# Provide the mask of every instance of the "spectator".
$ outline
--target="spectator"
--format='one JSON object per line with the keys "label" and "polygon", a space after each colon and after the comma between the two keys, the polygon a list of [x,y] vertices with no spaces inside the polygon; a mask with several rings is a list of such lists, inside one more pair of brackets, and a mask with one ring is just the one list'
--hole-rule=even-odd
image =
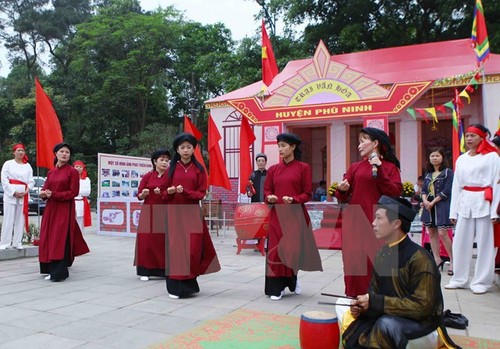
{"label": "spectator", "polygon": [[250,176],[249,181],[247,188],[247,196],[251,197],[251,202],[255,203],[258,202],[264,202],[264,185],[267,174],[266,166],[267,162],[267,156],[262,153],[258,153],[255,159],[257,166],[257,170],[253,171]]}
{"label": "spectator", "polygon": [[441,240],[450,260],[450,265],[448,271],[448,275],[453,275],[452,241],[449,235],[449,230],[452,226],[449,219],[450,209],[451,191],[453,180],[453,171],[447,167],[444,149],[441,147],[431,148],[426,171],[424,185],[422,191],[422,197],[424,208],[421,219],[429,234],[431,249],[438,268],[443,268],[444,262],[441,258],[439,240]]}
{"label": "spectator", "polygon": [[326,186],[326,181],[322,180],[319,183],[319,187],[315,190],[313,198],[314,201],[322,201],[326,200],[327,191]]}

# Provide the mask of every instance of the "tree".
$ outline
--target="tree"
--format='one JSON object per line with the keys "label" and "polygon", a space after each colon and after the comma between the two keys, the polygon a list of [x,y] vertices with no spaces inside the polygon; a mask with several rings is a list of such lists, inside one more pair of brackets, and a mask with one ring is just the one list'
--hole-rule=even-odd
{"label": "tree", "polygon": [[[131,13],[108,16],[109,12],[99,14],[79,27],[74,39],[70,42],[68,51],[72,59],[68,68],[68,75],[63,74],[59,68],[55,74],[60,91],[65,94],[68,104],[66,112],[70,113],[69,120],[74,136],[81,135],[82,144],[96,150],[99,149],[116,150],[118,139],[126,139],[130,141],[132,136],[143,131],[148,123],[165,117],[169,112],[169,107],[165,100],[168,75],[172,68],[173,52],[179,32],[178,23],[167,18],[177,15],[174,11],[167,10],[153,14]],[[151,115],[151,103],[158,114]]]}
{"label": "tree", "polygon": [[25,63],[27,76],[34,80],[37,66],[42,66],[43,62],[40,58],[48,47],[50,55],[62,63],[67,59],[60,51],[56,56],[56,47],[74,33],[75,25],[84,21],[90,16],[90,0],[0,0],[0,11],[3,15],[0,22],[0,38],[9,51],[11,63],[20,59]]}
{"label": "tree", "polygon": [[[445,0],[435,1],[431,0],[413,1],[382,0],[263,0],[264,5],[272,9],[281,15],[288,28],[306,23],[302,39],[309,52],[313,52],[319,41],[323,40],[332,52],[341,53],[395,46],[406,45],[470,37],[475,0]],[[500,22],[498,14],[500,5],[496,2],[482,1],[485,9],[488,28],[496,28]],[[495,34],[489,38],[493,48],[498,48],[497,37]]]}

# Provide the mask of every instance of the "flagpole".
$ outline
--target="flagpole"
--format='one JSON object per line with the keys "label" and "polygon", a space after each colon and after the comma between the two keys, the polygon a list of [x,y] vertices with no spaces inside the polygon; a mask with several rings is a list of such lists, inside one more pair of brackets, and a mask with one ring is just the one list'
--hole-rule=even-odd
{"label": "flagpole", "polygon": [[[40,189],[37,189],[38,193],[37,208],[37,226],[39,232],[40,230],[40,196]],[[39,169],[38,165],[37,168],[37,177],[40,178]]]}
{"label": "flagpole", "polygon": [[212,218],[212,206],[211,208],[212,202],[212,185],[209,185],[209,206],[209,230],[211,229],[213,225]]}
{"label": "flagpole", "polygon": [[487,119],[488,121],[486,114],[486,109],[487,105],[486,100],[487,100],[486,95],[486,80],[485,73],[484,64],[482,61],[480,64],[482,79],[482,100],[483,118],[485,126],[486,127],[489,129]]}

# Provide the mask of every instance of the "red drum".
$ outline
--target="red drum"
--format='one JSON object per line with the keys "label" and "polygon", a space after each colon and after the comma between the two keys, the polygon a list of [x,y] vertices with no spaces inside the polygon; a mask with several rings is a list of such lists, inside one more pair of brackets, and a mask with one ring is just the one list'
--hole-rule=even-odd
{"label": "red drum", "polygon": [[303,313],[301,317],[299,330],[300,344],[301,349],[339,349],[340,333],[337,318],[335,314],[322,311],[309,311],[304,313]]}
{"label": "red drum", "polygon": [[234,215],[234,225],[239,239],[258,239],[267,237],[269,229],[269,214],[270,210],[267,204],[263,203],[253,203],[249,204],[241,204],[237,205]]}

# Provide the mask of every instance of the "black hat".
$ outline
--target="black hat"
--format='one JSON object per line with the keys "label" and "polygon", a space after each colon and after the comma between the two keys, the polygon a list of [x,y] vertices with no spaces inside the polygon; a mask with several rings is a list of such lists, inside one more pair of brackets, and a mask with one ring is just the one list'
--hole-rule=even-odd
{"label": "black hat", "polygon": [[189,143],[195,148],[196,148],[197,144],[198,143],[196,139],[192,134],[182,132],[184,133],[181,133],[174,139],[173,144],[174,151],[177,151],[178,146],[183,143],[187,141]]}
{"label": "black hat", "polygon": [[301,140],[300,139],[296,134],[290,133],[282,133],[277,136],[277,140],[278,142],[282,141],[292,145],[299,145],[301,144]]}
{"label": "black hat", "polygon": [[383,195],[378,201],[378,205],[388,210],[395,212],[397,211],[398,217],[403,220],[410,222],[414,220],[416,213],[412,208],[411,204],[404,198],[398,197],[400,198],[393,198]]}
{"label": "black hat", "polygon": [[53,153],[54,153],[58,152],[61,148],[65,147],[69,149],[71,155],[73,153],[73,149],[72,148],[68,143],[64,142],[61,143],[57,144],[56,144],[53,149]]}
{"label": "black hat", "polygon": [[267,157],[266,154],[262,153],[258,153],[255,158],[256,161],[257,159],[262,157],[263,158],[267,161]]}

